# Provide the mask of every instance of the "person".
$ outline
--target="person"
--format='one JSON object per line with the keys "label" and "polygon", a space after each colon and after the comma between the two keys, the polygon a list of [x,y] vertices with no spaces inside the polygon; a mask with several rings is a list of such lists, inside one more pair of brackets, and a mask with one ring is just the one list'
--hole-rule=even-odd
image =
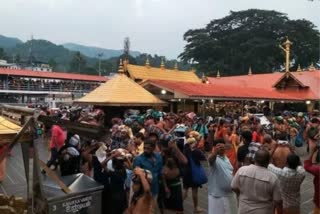
{"label": "person", "polygon": [[238,195],[239,199],[239,207],[238,214],[274,214],[274,204],[277,209],[277,214],[282,214],[282,206],[280,188],[280,184],[278,179],[276,175],[271,172],[267,169],[270,159],[270,155],[268,151],[264,150],[258,150],[255,155],[255,163],[248,166],[244,166],[239,169],[236,174],[232,181],[231,186],[234,192]]}
{"label": "person", "polygon": [[154,213],[153,200],[151,191],[150,184],[152,181],[152,175],[150,171],[142,169],[138,167],[134,169],[134,175],[132,179],[132,183],[133,183],[132,187],[133,191],[133,196],[131,200],[129,208],[128,208],[126,213],[129,214],[138,214],[142,213],[147,214],[152,214]]}
{"label": "person", "polygon": [[305,171],[301,165],[299,156],[293,153],[292,153],[287,156],[287,166],[283,168],[279,168],[272,164],[269,164],[268,169],[272,172],[277,175],[280,182],[280,187],[283,204],[283,214],[300,214],[300,187],[305,177]]}
{"label": "person", "polygon": [[201,185],[195,184],[192,179],[192,174],[191,161],[192,161],[197,165],[201,165],[201,161],[206,160],[206,158],[202,151],[197,148],[197,141],[195,138],[191,137],[187,139],[187,143],[185,146],[184,154],[187,158],[188,159],[188,163],[184,168],[183,181],[183,185],[184,191],[183,198],[186,199],[188,195],[188,192],[189,188],[192,188],[192,196],[193,200],[194,210],[195,213],[199,213],[203,211],[203,209],[198,206],[198,188],[202,186]]}
{"label": "person", "polygon": [[314,194],[313,201],[315,205],[314,210],[314,214],[320,214],[320,166],[316,161],[316,157],[320,147],[313,144],[311,144],[310,149],[310,154],[308,159],[304,161],[304,167],[307,172],[311,173],[314,177],[313,184],[314,182]]}
{"label": "person", "polygon": [[278,135],[279,139],[278,138],[277,143],[274,149],[271,153],[272,161],[276,167],[283,168],[285,167],[287,163],[287,159],[288,155],[294,151],[294,147],[290,146],[289,142],[286,140],[286,136],[284,135]]}
{"label": "person", "polygon": [[200,117],[201,118],[198,118],[196,123],[193,125],[192,129],[195,131],[199,132],[204,139],[206,139],[208,135],[208,130],[206,124],[204,124],[204,119]]}
{"label": "person", "polygon": [[265,134],[263,140],[262,148],[268,151],[269,151],[270,154],[272,154],[275,149],[277,145],[276,141],[272,139],[271,135],[267,134]]}
{"label": "person", "polygon": [[49,168],[53,165],[55,170],[57,166],[57,160],[59,156],[59,152],[60,148],[64,145],[66,139],[66,135],[63,128],[62,128],[61,124],[57,125],[53,125],[51,133],[51,140],[49,146],[50,151],[51,155],[49,161],[48,160],[47,165]]}
{"label": "person", "polygon": [[144,152],[140,155],[136,157],[133,163],[133,167],[139,167],[143,169],[148,170],[152,173],[152,177],[153,177],[151,184],[151,188],[152,196],[156,199],[159,192],[159,179],[160,177],[163,164],[162,158],[160,154],[155,152],[155,143],[153,140],[147,139],[144,143]]}
{"label": "person", "polygon": [[164,202],[164,207],[169,210],[171,210],[178,214],[183,213],[183,204],[182,191],[182,187],[180,179],[181,174],[178,165],[177,161],[174,158],[170,157],[171,158],[167,158],[165,165],[163,168],[162,173],[162,180],[164,187],[165,192],[165,196],[163,200]]}
{"label": "person", "polygon": [[139,132],[135,134],[134,140],[135,148],[136,148],[135,152],[139,155],[140,155],[144,152],[143,147],[144,149],[144,134],[143,134],[140,132]]}
{"label": "person", "polygon": [[[317,141],[317,136],[319,136],[320,128],[320,120],[316,117],[313,117],[307,127],[306,134],[307,132],[308,144],[308,148],[312,147],[312,146],[316,145]],[[310,153],[310,148],[309,151]]]}
{"label": "person", "polygon": [[177,144],[177,138],[176,138],[170,134],[164,134],[160,136],[159,146],[161,151],[163,161],[165,165],[162,170],[162,179],[160,185],[160,190],[158,198],[158,203],[161,213],[164,213],[164,209],[175,211],[177,213],[183,213],[182,185],[180,180],[182,175],[180,169],[187,164],[188,160],[180,150]]}
{"label": "person", "polygon": [[243,132],[242,130],[241,136],[243,145],[239,146],[237,153],[237,157],[238,167],[236,168],[239,168],[245,165],[249,165],[250,163],[249,158],[248,160],[247,156],[249,152],[249,146],[252,140],[252,132],[249,130],[244,130]]}
{"label": "person", "polygon": [[60,149],[59,153],[60,158],[59,160],[61,176],[63,176],[75,174],[80,172],[80,137],[77,135],[75,135],[70,138],[68,143]]}
{"label": "person", "polygon": [[231,188],[231,184],[233,171],[233,168],[229,160],[225,154],[225,147],[224,143],[217,143],[211,154],[208,159],[210,165],[208,179],[208,214],[236,214],[237,212],[236,202],[236,198]]}

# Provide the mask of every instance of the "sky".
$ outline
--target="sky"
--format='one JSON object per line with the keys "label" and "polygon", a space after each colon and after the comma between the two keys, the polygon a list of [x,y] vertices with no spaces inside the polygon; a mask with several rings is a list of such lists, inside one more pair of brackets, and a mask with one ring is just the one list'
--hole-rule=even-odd
{"label": "sky", "polygon": [[131,49],[152,54],[163,55],[170,59],[176,58],[183,50],[185,43],[182,36],[187,30],[205,27],[211,20],[221,18],[227,15],[232,11],[238,11],[253,8],[275,10],[288,14],[290,19],[306,19],[312,21],[320,30],[320,0],[310,1],[306,0],[194,0],[0,0],[0,34],[19,38],[24,41],[30,39],[32,34],[35,39],[45,39],[58,44],[69,42],[112,49],[122,49],[124,37],[130,37]]}

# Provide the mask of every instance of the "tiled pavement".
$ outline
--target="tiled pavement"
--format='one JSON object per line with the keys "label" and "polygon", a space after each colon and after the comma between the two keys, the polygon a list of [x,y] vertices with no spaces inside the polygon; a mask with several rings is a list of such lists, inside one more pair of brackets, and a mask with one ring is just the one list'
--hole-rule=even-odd
{"label": "tiled pavement", "polygon": [[[9,157],[7,160],[7,176],[5,180],[0,184],[0,193],[4,193],[10,195],[14,194],[18,196],[25,197],[26,195],[26,182],[24,168],[22,158],[21,149],[20,145],[16,145],[13,150],[13,157]],[[301,188],[301,214],[311,214],[313,206],[312,198],[313,194],[313,186],[312,177],[308,172],[306,178],[304,181]],[[199,191],[199,206],[206,210],[202,213],[207,213],[208,202],[207,195],[207,187],[206,185],[201,189]],[[191,195],[191,189],[189,192],[189,196],[184,204],[186,214],[190,214],[193,213],[193,207]],[[40,144],[40,159],[45,160],[47,159],[46,154],[46,146]]]}

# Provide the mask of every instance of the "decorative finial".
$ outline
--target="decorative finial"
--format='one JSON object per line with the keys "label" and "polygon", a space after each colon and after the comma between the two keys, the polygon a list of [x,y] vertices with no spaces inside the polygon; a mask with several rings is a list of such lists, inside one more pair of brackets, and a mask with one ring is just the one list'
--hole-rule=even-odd
{"label": "decorative finial", "polygon": [[298,64],[297,72],[301,72],[302,70],[300,64]]}
{"label": "decorative finial", "polygon": [[164,58],[162,57],[161,59],[161,63],[160,68],[164,70],[165,69]]}
{"label": "decorative finial", "polygon": [[311,65],[309,67],[309,71],[315,71],[316,70],[313,63],[311,63]]}
{"label": "decorative finial", "polygon": [[290,48],[292,44],[292,43],[288,38],[288,36],[286,40],[282,45],[279,45],[280,48],[285,52],[286,56],[285,71],[285,72],[289,72],[290,62]]}
{"label": "decorative finial", "polygon": [[217,76],[215,77],[220,78],[220,71],[218,69]]}
{"label": "decorative finial", "polygon": [[124,72],[122,60],[120,57],[120,64],[119,62],[118,72],[119,74],[123,74]]}
{"label": "decorative finial", "polygon": [[249,68],[248,75],[252,75],[252,71],[251,66]]}
{"label": "decorative finial", "polygon": [[174,70],[178,70],[178,63],[176,62],[174,66]]}
{"label": "decorative finial", "polygon": [[145,66],[148,68],[150,68],[149,58],[148,55],[146,61]]}
{"label": "decorative finial", "polygon": [[124,71],[127,71],[127,66],[129,63],[129,59],[124,59],[123,62],[123,67]]}

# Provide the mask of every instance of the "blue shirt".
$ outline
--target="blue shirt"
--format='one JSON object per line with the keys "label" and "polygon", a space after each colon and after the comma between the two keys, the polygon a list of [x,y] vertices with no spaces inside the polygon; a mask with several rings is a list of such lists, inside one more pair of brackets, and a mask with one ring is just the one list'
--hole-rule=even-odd
{"label": "blue shirt", "polygon": [[152,177],[151,190],[153,196],[155,196],[158,194],[159,190],[159,179],[163,165],[163,163],[161,155],[157,153],[153,153],[153,154],[152,158],[148,158],[144,153],[135,158],[133,165],[135,167],[139,167],[143,169],[148,170],[152,173]]}
{"label": "blue shirt", "polygon": [[233,168],[229,160],[226,156],[220,156],[218,155],[213,165],[209,167],[208,186],[208,194],[213,196],[216,197],[224,197],[230,195],[232,192],[231,186],[232,178]]}

